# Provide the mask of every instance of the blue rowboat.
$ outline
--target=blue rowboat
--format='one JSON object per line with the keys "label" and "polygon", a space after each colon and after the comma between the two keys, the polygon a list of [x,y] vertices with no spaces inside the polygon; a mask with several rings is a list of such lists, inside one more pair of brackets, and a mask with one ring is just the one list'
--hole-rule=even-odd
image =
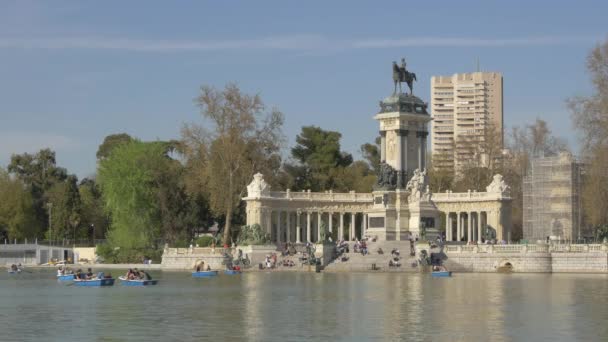
{"label": "blue rowboat", "polygon": [[224,274],[229,275],[236,275],[241,273],[241,271],[237,270],[226,270],[225,269]]}
{"label": "blue rowboat", "polygon": [[433,271],[432,273],[432,277],[451,277],[451,271]]}
{"label": "blue rowboat", "polygon": [[157,285],[158,281],[159,280],[129,280],[124,277],[125,276],[120,276],[119,279],[120,280],[122,285],[127,286],[142,286]]}
{"label": "blue rowboat", "polygon": [[216,276],[218,275],[218,271],[217,270],[214,270],[210,271],[196,271],[192,272],[192,276],[195,278],[203,278]]}
{"label": "blue rowboat", "polygon": [[19,269],[15,271],[13,270],[8,270],[8,273],[11,274],[17,274],[21,273],[21,270]]}
{"label": "blue rowboat", "polygon": [[60,281],[73,281],[75,279],[75,275],[73,274],[69,274],[65,275],[58,275],[57,278]]}
{"label": "blue rowboat", "polygon": [[92,279],[88,280],[74,279],[74,285],[77,286],[98,287],[113,286],[115,281],[115,279],[111,278],[104,278],[102,279]]}

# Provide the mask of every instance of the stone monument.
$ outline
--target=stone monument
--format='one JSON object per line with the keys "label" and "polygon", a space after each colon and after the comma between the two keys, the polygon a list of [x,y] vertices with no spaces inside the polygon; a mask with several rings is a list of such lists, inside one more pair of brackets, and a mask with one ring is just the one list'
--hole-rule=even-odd
{"label": "stone monument", "polygon": [[[407,71],[404,58],[399,66],[393,61],[394,93],[379,102],[380,110],[374,117],[379,123],[381,140],[381,164],[374,190],[374,209],[369,215],[369,234],[377,233],[380,238],[391,240],[407,239],[409,234],[417,236],[421,225],[426,225],[427,236],[432,233],[433,224],[428,223],[437,221],[438,212],[432,203],[426,175],[426,148],[428,132],[427,125],[431,118],[427,111],[427,103],[413,95],[413,83],[416,79],[415,73]],[[410,94],[401,92],[401,82],[407,83],[410,89]]]}

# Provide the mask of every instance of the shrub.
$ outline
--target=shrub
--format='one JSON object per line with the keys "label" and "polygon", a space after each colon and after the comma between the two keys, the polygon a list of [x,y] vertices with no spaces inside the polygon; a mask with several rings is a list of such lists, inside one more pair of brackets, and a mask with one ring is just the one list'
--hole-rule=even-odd
{"label": "shrub", "polygon": [[201,236],[203,237],[199,237],[196,241],[196,245],[197,244],[201,247],[207,247],[212,245],[212,243],[215,239],[211,236]]}

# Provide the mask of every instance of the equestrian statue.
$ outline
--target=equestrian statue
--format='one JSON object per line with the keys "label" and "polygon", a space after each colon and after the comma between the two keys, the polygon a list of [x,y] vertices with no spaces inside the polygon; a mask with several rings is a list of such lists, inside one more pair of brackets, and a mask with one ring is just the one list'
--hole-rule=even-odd
{"label": "equestrian statue", "polygon": [[393,61],[393,72],[394,90],[394,94],[398,93],[397,92],[397,85],[399,85],[399,93],[402,93],[402,89],[401,84],[403,82],[407,83],[407,84],[410,89],[410,95],[414,94],[413,93],[413,82],[417,81],[415,73],[407,71],[406,66],[405,58],[401,58],[401,66],[398,65],[397,62]]}

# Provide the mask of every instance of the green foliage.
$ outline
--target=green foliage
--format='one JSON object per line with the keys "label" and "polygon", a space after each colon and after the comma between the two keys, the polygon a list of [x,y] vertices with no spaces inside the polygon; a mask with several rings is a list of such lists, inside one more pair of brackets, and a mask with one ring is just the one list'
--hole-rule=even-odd
{"label": "green foliage", "polygon": [[[98,187],[94,180],[85,178],[81,182],[78,189],[80,195],[81,207],[81,228],[77,234],[77,238],[87,238],[94,233],[95,235],[95,239],[100,239],[105,237],[104,235],[109,226],[109,219],[103,209],[104,204]],[[87,231],[90,229],[92,224],[94,227],[91,232]]]}
{"label": "green foliage", "polygon": [[223,216],[225,220],[224,240],[231,241],[232,221],[236,212],[243,209],[239,205],[249,183],[255,173],[262,172],[270,179],[276,174],[280,163],[279,147],[283,139],[281,131],[284,115],[275,109],[265,114],[265,107],[260,97],[243,94],[235,84],[228,84],[222,91],[211,87],[201,87],[201,93],[197,100],[203,117],[213,127],[213,131],[205,131],[202,127],[195,125],[187,125],[183,131],[183,140],[180,146],[187,156],[188,183],[192,193],[204,193],[209,200],[211,209],[216,216]]}
{"label": "green foliage", "polygon": [[291,154],[296,163],[292,164],[286,163],[284,166],[285,171],[291,176],[291,189],[296,190],[310,189],[313,191],[320,191],[332,189],[339,190],[341,187],[339,183],[343,169],[352,164],[353,159],[351,155],[340,150],[340,141],[341,135],[339,132],[327,131],[315,126],[304,126],[301,133],[296,138],[296,146],[291,149]]}
{"label": "green foliage", "polygon": [[169,167],[169,161],[163,144],[158,142],[148,143],[133,140],[133,142],[116,147],[110,156],[100,162],[98,179],[104,202],[105,208],[112,218],[111,229],[109,235],[110,244],[121,249],[137,249],[151,247],[160,236],[160,229],[161,221],[157,198],[158,189],[155,177],[156,173]]}
{"label": "green foliage", "polygon": [[[76,228],[80,225],[81,219],[81,204],[77,184],[77,180],[75,176],[71,175],[63,182],[55,183],[47,192],[48,201],[52,203],[51,220],[51,230],[47,232],[47,238],[51,238],[54,240],[78,238],[82,238],[82,235],[76,233]],[[78,233],[82,233],[80,229]]]}
{"label": "green foliage", "polygon": [[608,223],[606,224],[600,225],[596,227],[595,228],[595,233],[596,241],[603,241],[607,239],[608,239]]}
{"label": "green foliage", "polygon": [[119,134],[115,134],[109,135],[105,137],[103,142],[98,148],[96,155],[97,159],[100,160],[104,159],[110,156],[110,154],[116,147],[130,143],[134,140],[132,137],[125,133],[121,133]]}
{"label": "green foliage", "polygon": [[103,261],[103,263],[113,264],[118,263],[141,263],[145,257],[152,259],[153,263],[160,263],[162,259],[162,249],[150,248],[140,248],[136,249],[130,248],[124,248],[116,247],[110,244],[107,243],[103,244],[96,245],[96,253]]}
{"label": "green foliage", "polygon": [[377,137],[374,144],[368,143],[361,145],[361,153],[363,157],[367,162],[374,172],[374,173],[378,173],[380,168],[381,157],[380,148],[381,141],[381,137]]}
{"label": "green foliage", "polygon": [[8,171],[19,179],[29,190],[31,194],[35,213],[36,226],[47,226],[48,218],[48,213],[46,205],[48,202],[48,192],[55,184],[65,182],[68,176],[67,172],[64,168],[60,168],[56,164],[55,152],[48,149],[41,149],[38,153],[34,154],[25,153],[11,156],[11,161],[8,167]]}
{"label": "green foliage", "polygon": [[41,229],[41,225],[36,219],[36,214],[32,195],[21,181],[16,179],[12,179],[6,171],[0,168],[0,239],[22,239],[27,238],[32,239],[36,237]]}
{"label": "green foliage", "polygon": [[201,247],[206,247],[211,246],[214,241],[215,241],[214,237],[210,236],[203,236],[198,238],[197,237],[196,244],[197,244]]}

